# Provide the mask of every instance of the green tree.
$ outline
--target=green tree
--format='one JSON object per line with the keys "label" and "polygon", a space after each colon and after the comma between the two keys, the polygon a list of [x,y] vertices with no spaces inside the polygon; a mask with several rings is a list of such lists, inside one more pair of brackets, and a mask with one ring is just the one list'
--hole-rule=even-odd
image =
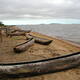
{"label": "green tree", "polygon": [[1,22],[0,21],[0,26],[4,26],[5,25]]}

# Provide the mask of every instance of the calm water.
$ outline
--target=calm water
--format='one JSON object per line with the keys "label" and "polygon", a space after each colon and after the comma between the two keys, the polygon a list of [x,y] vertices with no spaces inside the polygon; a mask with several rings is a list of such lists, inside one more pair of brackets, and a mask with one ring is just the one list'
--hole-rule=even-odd
{"label": "calm water", "polygon": [[62,38],[65,39],[77,42],[78,43],[80,43],[80,24],[48,24],[46,25],[42,24],[40,25],[32,25],[22,26],[18,26],[23,29],[24,29],[28,30],[26,29],[32,29],[30,30],[38,32],[49,35],[50,36],[57,36]]}

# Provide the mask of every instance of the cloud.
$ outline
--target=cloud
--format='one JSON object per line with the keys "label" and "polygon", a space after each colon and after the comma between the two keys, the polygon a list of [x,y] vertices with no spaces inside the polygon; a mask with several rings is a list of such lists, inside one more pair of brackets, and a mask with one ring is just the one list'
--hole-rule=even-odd
{"label": "cloud", "polygon": [[70,18],[74,19],[72,18],[76,19],[78,18],[79,19],[80,17],[80,0],[0,0],[0,20],[15,19],[47,19],[62,18]]}

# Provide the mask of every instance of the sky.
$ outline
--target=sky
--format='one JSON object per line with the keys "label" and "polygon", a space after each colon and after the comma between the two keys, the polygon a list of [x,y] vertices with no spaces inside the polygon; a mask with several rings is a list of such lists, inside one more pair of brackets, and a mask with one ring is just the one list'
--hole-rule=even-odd
{"label": "sky", "polygon": [[79,23],[80,23],[80,0],[0,0],[0,21],[1,21],[6,24],[35,24],[48,23],[61,22],[62,20],[62,23],[69,23],[67,22],[71,23],[69,22],[76,23],[74,22]]}

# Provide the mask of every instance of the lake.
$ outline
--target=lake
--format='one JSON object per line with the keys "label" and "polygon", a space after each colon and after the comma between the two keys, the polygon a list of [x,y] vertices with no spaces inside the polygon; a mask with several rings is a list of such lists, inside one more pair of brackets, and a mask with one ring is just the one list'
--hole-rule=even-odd
{"label": "lake", "polygon": [[75,42],[80,43],[80,24],[42,24],[38,25],[19,25],[20,28],[24,29],[28,30],[26,29],[32,29],[30,30],[35,31],[41,33],[46,34],[50,36],[57,36],[67,40],[70,40]]}

